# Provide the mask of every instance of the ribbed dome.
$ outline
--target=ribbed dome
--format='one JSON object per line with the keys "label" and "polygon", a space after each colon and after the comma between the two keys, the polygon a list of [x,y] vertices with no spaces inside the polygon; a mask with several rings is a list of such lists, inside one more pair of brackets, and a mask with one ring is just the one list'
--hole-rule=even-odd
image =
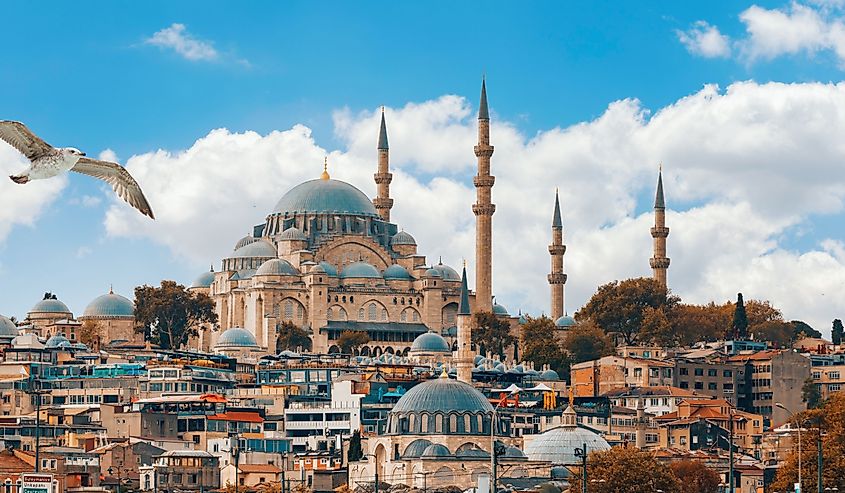
{"label": "ribbed dome", "polygon": [[5,336],[11,336],[13,337],[18,335],[18,330],[14,323],[8,318],[0,314],[0,337]]}
{"label": "ribbed dome", "polygon": [[337,272],[337,268],[333,265],[330,263],[326,261],[321,261],[318,265],[322,267],[327,274],[331,277],[337,277],[338,273]]}
{"label": "ribbed dome", "polygon": [[426,412],[431,413],[442,412],[446,413],[452,411],[478,413],[489,413],[494,409],[482,393],[469,384],[448,378],[440,377],[418,384],[405,393],[392,409],[391,413],[410,412]]}
{"label": "ribbed dome", "polygon": [[451,349],[445,338],[434,332],[427,332],[416,337],[412,343],[410,350],[410,353],[438,353],[451,354]]}
{"label": "ribbed dome", "polygon": [[53,348],[69,346],[70,344],[69,340],[61,334],[55,334],[46,341],[46,347]]}
{"label": "ribbed dome", "polygon": [[378,270],[372,265],[362,261],[349,264],[345,267],[343,269],[340,274],[340,278],[382,278],[382,277]]}
{"label": "ribbed dome", "polygon": [[405,268],[398,264],[393,264],[387,268],[384,272],[383,277],[390,280],[411,280],[412,278],[409,272]]}
{"label": "ribbed dome", "polygon": [[416,458],[420,457],[423,453],[432,443],[431,441],[424,439],[417,439],[410,443],[406,448],[402,456],[408,458]]}
{"label": "ribbed dome", "polygon": [[391,238],[390,243],[392,245],[411,245],[416,246],[417,244],[414,238],[408,233],[404,231],[400,231]]}
{"label": "ribbed dome", "polygon": [[276,259],[272,259],[265,262],[258,268],[255,274],[256,276],[267,275],[292,275],[296,276],[301,273],[292,265],[287,260],[277,258]]}
{"label": "ribbed dome", "polygon": [[234,251],[231,258],[272,258],[277,256],[276,248],[271,244],[264,240],[259,240],[243,246]]}
{"label": "ribbed dome", "polygon": [[247,235],[239,240],[236,244],[233,250],[237,250],[247,245],[255,242],[259,240],[259,239],[254,237],[250,235]]}
{"label": "ribbed dome", "polygon": [[431,267],[439,272],[441,277],[445,280],[457,281],[461,281],[461,275],[451,267],[445,264],[439,263],[438,265]]}
{"label": "ribbed dome", "polygon": [[68,307],[62,301],[55,299],[43,299],[37,303],[30,311],[30,313],[46,313],[69,314],[71,313]]}
{"label": "ribbed dome", "polygon": [[509,316],[509,314],[507,310],[504,306],[497,303],[495,303],[492,308],[493,313],[497,315],[508,316]]}
{"label": "ribbed dome", "polygon": [[318,179],[308,181],[296,186],[285,194],[276,205],[274,211],[278,213],[334,213],[373,216],[377,216],[376,210],[370,199],[357,188],[343,181],[328,179]]}
{"label": "ribbed dome", "polygon": [[191,287],[196,288],[206,288],[210,287],[214,280],[215,274],[213,271],[208,271],[203,273],[194,280]]}
{"label": "ribbed dome", "polygon": [[307,241],[307,237],[305,235],[302,231],[295,227],[291,227],[282,232],[279,238],[280,240],[301,241]]}
{"label": "ribbed dome", "polygon": [[223,332],[220,336],[214,348],[239,347],[258,347],[255,336],[249,331],[243,328],[237,327],[231,327]]}
{"label": "ribbed dome", "polygon": [[563,315],[554,322],[557,327],[571,327],[577,324],[576,323],[573,317],[567,315]]}
{"label": "ribbed dome", "polygon": [[610,446],[606,440],[597,434],[584,428],[576,426],[561,426],[547,431],[537,436],[529,442],[524,451],[531,461],[547,461],[555,465],[575,465],[581,463],[581,459],[575,456],[575,448],[581,448],[586,443],[588,453],[595,451],[609,450]]}
{"label": "ribbed dome", "polygon": [[115,317],[124,318],[134,318],[134,304],[128,299],[120,295],[110,292],[110,293],[102,295],[94,299],[86,308],[82,317],[89,318],[106,317],[111,318]]}
{"label": "ribbed dome", "polygon": [[426,458],[431,457],[449,457],[451,454],[449,450],[445,445],[439,444],[430,444],[424,451],[420,457]]}

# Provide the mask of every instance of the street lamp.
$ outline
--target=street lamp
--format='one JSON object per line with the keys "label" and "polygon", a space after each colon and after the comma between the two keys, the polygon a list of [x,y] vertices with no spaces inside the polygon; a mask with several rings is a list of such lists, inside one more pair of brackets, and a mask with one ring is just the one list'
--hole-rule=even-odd
{"label": "street lamp", "polygon": [[574,456],[582,459],[582,493],[587,493],[587,453],[586,444],[585,442],[581,448],[576,448]]}
{"label": "street lamp", "polygon": [[[798,425],[798,481],[799,487],[803,492],[802,473],[802,456],[801,433],[801,423],[797,423]],[[795,418],[795,414],[780,402],[776,402],[775,406],[788,412],[791,418]]]}
{"label": "street lamp", "polygon": [[230,445],[230,452],[234,461],[235,471],[235,491],[238,492],[240,486],[239,481],[240,477],[239,470],[239,463],[240,447],[237,426],[237,421],[235,424],[235,431],[229,433]]}
{"label": "street lamp", "polygon": [[497,493],[497,467],[495,435],[497,416],[498,416],[497,412],[502,403],[506,402],[508,397],[518,393],[520,389],[516,389],[509,392],[507,396],[499,400],[493,408],[491,412],[490,437],[491,463],[491,482],[490,493]]}
{"label": "street lamp", "polygon": [[375,472],[374,477],[374,493],[379,493],[379,487],[378,468],[377,457],[372,454],[363,454],[362,458],[368,457],[372,457],[374,460],[374,468]]}

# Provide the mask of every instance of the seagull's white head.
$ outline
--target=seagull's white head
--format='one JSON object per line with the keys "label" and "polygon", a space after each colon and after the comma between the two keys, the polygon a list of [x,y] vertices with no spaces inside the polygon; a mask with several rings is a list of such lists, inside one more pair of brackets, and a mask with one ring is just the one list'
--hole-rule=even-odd
{"label": "seagull's white head", "polygon": [[62,149],[63,153],[64,153],[75,156],[81,157],[86,156],[86,154],[78,149],[71,147],[67,147]]}

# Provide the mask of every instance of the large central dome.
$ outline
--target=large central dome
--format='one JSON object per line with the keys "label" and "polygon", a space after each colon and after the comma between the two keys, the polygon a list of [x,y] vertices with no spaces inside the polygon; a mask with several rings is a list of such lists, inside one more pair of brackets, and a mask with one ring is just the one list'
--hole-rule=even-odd
{"label": "large central dome", "polygon": [[319,214],[326,213],[377,216],[377,212],[372,202],[365,194],[355,187],[345,182],[331,179],[314,179],[298,185],[286,193],[275,206],[274,213],[315,213]]}

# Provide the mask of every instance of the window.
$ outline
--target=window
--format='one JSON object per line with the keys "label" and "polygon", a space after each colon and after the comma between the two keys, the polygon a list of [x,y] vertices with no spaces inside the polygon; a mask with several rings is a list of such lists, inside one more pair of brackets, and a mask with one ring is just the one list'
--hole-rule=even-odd
{"label": "window", "polygon": [[372,321],[376,321],[377,308],[375,303],[371,303],[369,306],[368,311],[368,320]]}
{"label": "window", "polygon": [[689,387],[689,386],[688,382],[684,381],[680,381],[682,382],[679,382],[679,387],[682,389],[688,389]]}
{"label": "window", "polygon": [[365,311],[363,307],[359,309],[358,316],[359,321],[364,321],[365,313]]}
{"label": "window", "polygon": [[642,375],[642,368],[634,368],[634,377],[641,377]]}
{"label": "window", "polygon": [[703,390],[703,383],[701,382],[695,382],[694,385],[694,389],[697,390]]}
{"label": "window", "polygon": [[683,367],[679,369],[679,374],[682,375],[688,375],[688,368],[684,367]]}
{"label": "window", "polygon": [[716,377],[717,375],[717,370],[715,369],[708,369],[708,376],[711,377]]}
{"label": "window", "polygon": [[713,390],[713,391],[717,390],[717,383],[715,382],[709,382],[708,385],[708,390]]}
{"label": "window", "polygon": [[386,309],[382,309],[381,320],[382,322],[386,322],[388,319],[388,313]]}
{"label": "window", "polygon": [[286,300],[284,306],[284,318],[288,320],[292,319],[293,317],[293,302],[290,300]]}
{"label": "window", "polygon": [[703,368],[695,368],[694,373],[695,376],[703,376]]}
{"label": "window", "polygon": [[723,373],[723,377],[728,378],[732,378],[732,370],[724,370]]}
{"label": "window", "polygon": [[830,371],[828,375],[831,380],[838,380],[841,378],[840,375],[840,371]]}

